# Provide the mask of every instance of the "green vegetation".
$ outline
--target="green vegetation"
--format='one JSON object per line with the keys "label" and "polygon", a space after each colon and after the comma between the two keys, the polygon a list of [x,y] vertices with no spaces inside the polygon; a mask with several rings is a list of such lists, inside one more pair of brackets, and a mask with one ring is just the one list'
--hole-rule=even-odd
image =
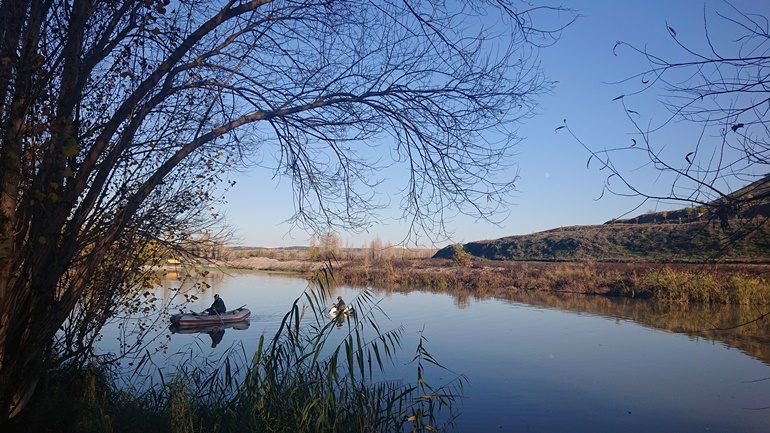
{"label": "green vegetation", "polygon": [[[372,294],[365,291],[354,300],[358,313],[347,320],[347,336],[333,345],[328,338],[338,325],[322,311],[329,298],[328,286],[321,284],[295,301],[272,339],[261,338],[252,359],[234,346],[221,360],[209,363],[187,357],[171,374],[153,370],[149,357],[143,358],[135,368],[133,383],[121,385],[120,373],[108,364],[92,364],[85,368],[66,367],[48,374],[43,388],[23,413],[12,421],[7,432],[163,432],[184,433],[207,432],[369,432],[433,431],[453,421],[455,397],[461,393],[464,380],[461,376],[436,389],[430,386],[424,371],[429,364],[440,367],[421,341],[413,355],[417,376],[415,384],[378,380],[378,373],[386,367],[401,345],[402,328],[381,332],[376,323],[378,308]],[[161,379],[156,383],[141,383],[153,373]],[[327,271],[319,281],[331,280]]]}
{"label": "green vegetation", "polygon": [[462,244],[456,244],[451,247],[454,249],[453,257],[452,258],[455,264],[459,266],[470,266],[472,262],[472,256],[468,252],[464,250]]}
{"label": "green vegetation", "polygon": [[[564,227],[527,235],[505,237],[495,240],[471,242],[464,245],[464,250],[473,256],[496,260],[541,261],[579,261],[683,263],[735,262],[752,263],[770,263],[770,226],[757,224],[754,220],[734,220],[735,229],[724,230],[717,222],[661,223],[612,222],[604,225]],[[456,255],[453,245],[439,251],[435,257],[451,259]]]}
{"label": "green vegetation", "polygon": [[[770,225],[766,224],[770,214],[770,177],[766,177],[739,190],[729,196],[701,206],[661,212],[651,212],[630,219],[610,221],[602,225],[574,226],[554,229],[527,235],[505,237],[495,240],[471,242],[462,246],[464,251],[474,256],[495,260],[540,261],[583,261],[673,263],[770,263]],[[457,245],[450,245],[437,252],[435,258],[455,259]],[[735,204],[747,197],[752,200],[748,204]]]}
{"label": "green vegetation", "polygon": [[[770,176],[754,183],[730,195],[729,199],[739,201],[746,196],[755,200],[745,205],[731,204],[724,198],[700,206],[656,213],[652,212],[626,220],[613,220],[601,225],[563,227],[527,235],[505,237],[495,240],[471,242],[462,246],[464,251],[474,256],[495,260],[540,261],[582,261],[676,263],[770,263],[770,225],[766,224],[770,214],[770,205],[766,199],[756,202],[756,196],[769,197]],[[436,258],[454,259],[457,245],[450,245],[437,252]]]}

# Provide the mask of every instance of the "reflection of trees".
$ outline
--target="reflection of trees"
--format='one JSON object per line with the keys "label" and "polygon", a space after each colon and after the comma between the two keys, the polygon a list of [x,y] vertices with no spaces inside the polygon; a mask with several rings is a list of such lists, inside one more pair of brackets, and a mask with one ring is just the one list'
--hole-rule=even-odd
{"label": "reflection of trees", "polygon": [[176,274],[172,274],[164,275],[160,280],[162,287],[178,287],[186,290],[195,289],[215,289],[223,280],[226,274],[223,272],[196,272],[184,272]]}
{"label": "reflection of trees", "polygon": [[470,306],[471,304],[471,297],[469,294],[463,293],[457,293],[455,294],[454,295],[454,305],[456,306],[460,309],[464,309]]}
{"label": "reflection of trees", "polygon": [[757,314],[756,307],[737,305],[721,305],[659,302],[640,300],[542,292],[517,292],[511,294],[507,299],[528,304],[571,311],[631,320],[645,326],[677,333],[686,334],[692,338],[703,338],[724,343],[764,362],[770,365],[770,324],[766,321],[755,321]]}
{"label": "reflection of trees", "polygon": [[458,289],[446,290],[398,286],[387,290],[405,293],[415,290],[437,293],[446,293],[453,296],[458,307],[461,298],[470,301],[471,297],[478,299],[500,299],[523,303],[540,307],[550,308],[633,321],[647,327],[685,334],[693,338],[702,338],[712,341],[717,341],[738,349],[750,356],[770,365],[770,320],[755,320],[758,315],[756,307],[741,305],[725,305],[660,302],[634,299],[539,291],[511,290],[500,290],[493,293],[479,294],[469,290]]}
{"label": "reflection of trees", "polygon": [[[186,308],[187,304],[193,303],[198,300],[201,293],[214,293],[221,284],[226,274],[221,272],[197,271],[191,268],[180,268],[180,272],[166,272],[159,276],[157,281],[159,288],[156,292],[156,296],[162,299],[165,306],[170,310],[182,309]],[[182,296],[177,298],[177,294]]]}

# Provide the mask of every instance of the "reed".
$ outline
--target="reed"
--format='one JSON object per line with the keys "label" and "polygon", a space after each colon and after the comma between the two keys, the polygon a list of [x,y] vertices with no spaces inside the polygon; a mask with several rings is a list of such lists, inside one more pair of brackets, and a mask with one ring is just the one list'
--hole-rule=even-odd
{"label": "reed", "polygon": [[729,287],[727,295],[733,303],[744,305],[759,304],[765,305],[770,304],[770,291],[766,290],[767,284],[763,278],[757,276],[743,275],[731,275]]}

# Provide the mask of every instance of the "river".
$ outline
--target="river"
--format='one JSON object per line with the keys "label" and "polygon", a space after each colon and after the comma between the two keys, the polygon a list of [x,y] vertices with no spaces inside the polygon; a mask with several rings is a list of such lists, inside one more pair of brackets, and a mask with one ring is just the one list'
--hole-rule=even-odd
{"label": "river", "polygon": [[[514,293],[506,299],[492,298],[480,299],[464,293],[451,294],[395,289],[373,291],[387,317],[379,318],[381,328],[404,326],[403,348],[388,375],[414,382],[417,368],[411,361],[421,334],[426,338],[428,351],[450,371],[438,371],[435,382],[449,381],[459,373],[467,378],[455,431],[536,432],[766,432],[770,426],[770,325],[767,319],[735,328],[763,313],[762,309],[731,306],[699,306],[529,292]],[[181,354],[215,358],[237,343],[247,352],[253,351],[261,334],[272,334],[293,302],[309,284],[303,279],[258,273],[211,274],[204,279],[208,287],[189,308],[200,309],[210,306],[214,293],[219,293],[231,309],[245,304],[252,312],[248,329],[227,329],[221,342],[213,348],[209,334],[170,334],[163,325],[150,347],[156,350],[155,364],[172,363]],[[107,328],[103,334],[102,349],[117,351],[119,339],[132,339],[130,320]],[[334,291],[355,305],[360,288],[341,287]],[[159,289],[158,300],[168,300],[177,290]],[[187,289],[175,279],[163,280],[166,287]],[[343,336],[345,328],[335,329]]]}

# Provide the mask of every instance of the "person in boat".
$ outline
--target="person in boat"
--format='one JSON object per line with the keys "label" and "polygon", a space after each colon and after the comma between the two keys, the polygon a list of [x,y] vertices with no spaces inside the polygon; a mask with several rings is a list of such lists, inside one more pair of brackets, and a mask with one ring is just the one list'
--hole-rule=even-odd
{"label": "person in boat", "polygon": [[211,307],[206,310],[209,315],[214,315],[221,314],[226,312],[226,308],[224,303],[218,294],[214,294],[214,301]]}
{"label": "person in boat", "polygon": [[342,327],[345,320],[345,315],[341,313],[343,313],[346,305],[344,301],[341,296],[337,296],[337,303],[333,304],[333,307],[337,309],[336,322],[337,327],[340,328]]}

